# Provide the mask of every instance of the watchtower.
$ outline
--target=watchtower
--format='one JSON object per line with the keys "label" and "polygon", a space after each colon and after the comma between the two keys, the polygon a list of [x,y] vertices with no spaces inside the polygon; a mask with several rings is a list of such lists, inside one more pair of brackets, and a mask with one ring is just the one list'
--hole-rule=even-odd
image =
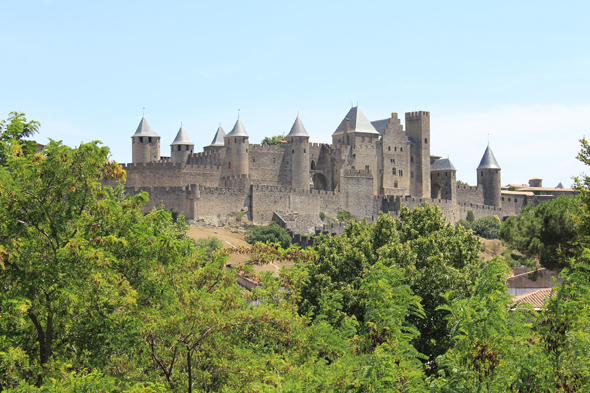
{"label": "watchtower", "polygon": [[430,114],[426,111],[419,111],[417,112],[410,112],[405,114],[406,133],[410,139],[410,175],[411,195],[421,197],[428,198],[431,196],[430,177]]}
{"label": "watchtower", "polygon": [[132,137],[132,163],[141,163],[156,162],[160,160],[160,136],[155,133],[149,126],[145,117],[142,118],[135,133]]}
{"label": "watchtower", "polygon": [[189,155],[193,153],[194,145],[184,130],[185,129],[181,126],[171,146],[171,162],[176,163],[186,163]]}
{"label": "watchtower", "polygon": [[223,172],[226,175],[231,175],[236,176],[249,174],[249,137],[244,128],[239,118],[238,118],[232,130],[224,138],[224,145],[226,149]]}
{"label": "watchtower", "polygon": [[285,138],[287,144],[286,149],[289,149],[291,154],[291,171],[292,187],[298,189],[309,189],[310,173],[309,144],[309,136],[298,115],[289,133]]}
{"label": "watchtower", "polygon": [[488,144],[477,170],[477,185],[483,187],[483,191],[484,205],[488,205],[497,207],[501,207],[501,169],[489,145]]}

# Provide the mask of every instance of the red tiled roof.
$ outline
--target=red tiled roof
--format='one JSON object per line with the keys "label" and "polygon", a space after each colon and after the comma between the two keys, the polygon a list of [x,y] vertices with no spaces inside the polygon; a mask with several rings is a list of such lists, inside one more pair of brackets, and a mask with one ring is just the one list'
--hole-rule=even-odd
{"label": "red tiled roof", "polygon": [[513,299],[515,304],[527,304],[531,305],[535,309],[540,309],[544,306],[546,299],[554,295],[552,292],[552,288],[543,288],[517,296]]}

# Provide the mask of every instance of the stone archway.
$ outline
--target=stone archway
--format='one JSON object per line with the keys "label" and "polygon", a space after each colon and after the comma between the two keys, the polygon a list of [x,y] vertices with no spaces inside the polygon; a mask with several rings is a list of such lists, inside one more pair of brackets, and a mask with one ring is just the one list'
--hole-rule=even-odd
{"label": "stone archway", "polygon": [[325,175],[321,173],[314,173],[312,177],[313,189],[318,190],[327,190],[328,183]]}

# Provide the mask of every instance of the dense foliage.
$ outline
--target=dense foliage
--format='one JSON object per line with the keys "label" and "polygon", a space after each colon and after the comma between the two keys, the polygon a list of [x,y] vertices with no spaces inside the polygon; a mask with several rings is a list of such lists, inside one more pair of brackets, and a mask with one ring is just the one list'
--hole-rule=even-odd
{"label": "dense foliage", "polygon": [[528,257],[538,259],[541,266],[551,270],[559,270],[568,264],[569,259],[575,256],[579,252],[578,241],[578,229],[576,223],[582,212],[582,206],[579,198],[572,196],[560,196],[554,199],[546,201],[535,207],[525,206],[521,214],[517,217],[509,217],[503,224],[500,234],[500,238]]}
{"label": "dense foliage", "polygon": [[472,211],[468,211],[466,219],[458,221],[457,226],[462,226],[465,228],[470,229],[477,235],[483,238],[488,239],[497,239],[499,235],[502,224],[500,220],[497,216],[487,216],[480,219],[476,220]]}
{"label": "dense foliage", "polygon": [[285,140],[285,137],[281,135],[276,136],[266,137],[262,140],[261,144],[264,145],[278,145],[283,141]]}
{"label": "dense foliage", "polygon": [[283,228],[275,222],[271,222],[268,226],[257,226],[249,228],[244,239],[250,244],[261,243],[278,243],[283,248],[288,248],[291,244],[291,238],[287,230]]}
{"label": "dense foliage", "polygon": [[[52,141],[39,153],[28,150],[25,142],[13,137],[2,140],[5,157],[0,169],[0,391],[23,392],[262,392],[585,392],[590,391],[590,178],[583,176],[576,181],[579,194],[575,208],[561,200],[525,213],[507,231],[536,229],[532,217],[551,217],[557,228],[573,227],[576,242],[553,245],[550,237],[537,236],[547,257],[558,258],[564,280],[540,312],[514,302],[506,287],[507,265],[502,257],[483,264],[479,257],[480,243],[470,230],[446,224],[439,209],[425,204],[412,211],[403,207],[398,220],[382,214],[375,223],[351,222],[341,237],[321,236],[314,249],[302,250],[266,237],[249,247],[218,249],[219,243],[209,238],[196,245],[187,237],[185,220],[161,208],[144,214],[145,192],[130,198],[119,184],[105,188],[106,180],[123,181],[126,173],[108,158],[109,150],[94,142],[71,148]],[[254,273],[252,263],[267,263],[275,259],[290,259],[296,265],[275,275]],[[226,257],[230,252],[252,253],[251,263],[226,269]],[[262,285],[249,292],[236,285],[236,272],[257,278]],[[580,159],[590,165],[590,146],[584,139]],[[20,114],[12,123],[28,124]]]}

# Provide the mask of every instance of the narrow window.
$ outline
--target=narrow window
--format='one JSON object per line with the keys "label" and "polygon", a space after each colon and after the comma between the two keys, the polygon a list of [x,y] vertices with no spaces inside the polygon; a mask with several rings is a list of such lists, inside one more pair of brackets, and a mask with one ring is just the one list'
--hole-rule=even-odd
{"label": "narrow window", "polygon": [[395,176],[396,174],[396,168],[392,168],[392,175]]}
{"label": "narrow window", "polygon": [[440,177],[440,173],[437,173],[437,177]]}
{"label": "narrow window", "polygon": [[394,183],[394,188],[398,188],[398,183],[396,180]]}
{"label": "narrow window", "polygon": [[516,197],[514,200],[515,203],[518,201]]}
{"label": "narrow window", "polygon": [[511,200],[511,198],[508,198],[508,202],[512,201]]}
{"label": "narrow window", "polygon": [[394,147],[394,151],[397,151],[397,147]]}
{"label": "narrow window", "polygon": [[273,164],[275,164],[276,160],[276,158],[273,158]]}
{"label": "narrow window", "polygon": [[294,149],[293,148],[292,153],[294,153]]}
{"label": "narrow window", "polygon": [[150,137],[148,137],[148,143],[151,143],[152,142],[152,138]]}
{"label": "narrow window", "polygon": [[401,170],[400,169],[399,174],[400,177],[403,176],[403,170]]}
{"label": "narrow window", "polygon": [[181,151],[181,147],[179,144],[177,147],[178,152],[179,151]]}
{"label": "narrow window", "polygon": [[143,137],[140,137],[139,140],[140,143],[143,143]]}
{"label": "narrow window", "polygon": [[425,138],[424,141],[425,144],[427,144],[427,138]]}
{"label": "narrow window", "polygon": [[235,138],[235,143],[237,143],[237,138]]}
{"label": "narrow window", "polygon": [[504,197],[502,197],[501,200],[504,201]]}
{"label": "narrow window", "polygon": [[445,172],[445,177],[449,175],[447,174],[449,173]]}
{"label": "narrow window", "polygon": [[304,149],[304,155],[306,153],[306,149]]}
{"label": "narrow window", "polygon": [[404,151],[403,150],[403,147],[400,147],[400,152]]}
{"label": "narrow window", "polygon": [[246,153],[248,153],[248,149],[246,149]]}
{"label": "narrow window", "polygon": [[483,171],[481,171],[481,176],[483,176]]}
{"label": "narrow window", "polygon": [[411,163],[415,162],[414,161],[414,159],[412,155],[410,158]]}
{"label": "narrow window", "polygon": [[366,165],[365,168],[366,171],[369,171],[370,169],[369,165]]}
{"label": "narrow window", "polygon": [[255,163],[255,158],[254,159],[253,157],[252,162]]}
{"label": "narrow window", "polygon": [[391,151],[391,146],[388,146],[388,151]]}
{"label": "narrow window", "polygon": [[189,151],[189,145],[186,145],[186,149],[184,150]]}
{"label": "narrow window", "polygon": [[311,164],[311,170],[315,170],[315,163],[312,159]]}

